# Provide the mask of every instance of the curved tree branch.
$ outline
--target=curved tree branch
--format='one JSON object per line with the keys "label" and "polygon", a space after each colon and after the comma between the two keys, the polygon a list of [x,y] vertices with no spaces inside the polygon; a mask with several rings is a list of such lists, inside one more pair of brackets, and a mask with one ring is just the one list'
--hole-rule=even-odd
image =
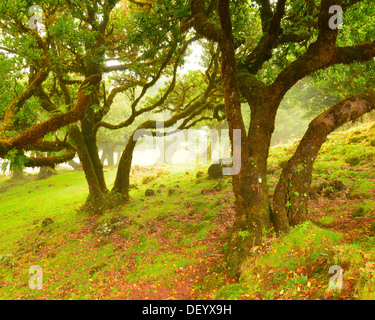
{"label": "curved tree branch", "polygon": [[82,83],[79,89],[77,102],[75,108],[65,113],[58,114],[43,122],[39,123],[18,135],[10,140],[4,140],[0,141],[0,157],[4,157],[10,149],[15,148],[20,150],[27,145],[32,145],[48,133],[56,131],[62,127],[76,122],[82,119],[86,108],[89,104],[91,100],[91,95],[88,91],[88,87],[97,85],[101,80],[101,75],[97,74],[86,78]]}
{"label": "curved tree branch", "polygon": [[[370,87],[361,93],[350,97],[342,101],[328,109],[312,120],[304,136],[300,142],[295,153],[287,163],[283,170],[279,181],[276,187],[274,195],[274,212],[276,212],[274,223],[279,230],[286,231],[288,227],[286,221],[291,225],[295,225],[307,219],[307,212],[308,192],[311,182],[313,165],[321,147],[329,134],[347,122],[352,121],[369,112],[375,109],[375,87]],[[287,201],[292,205],[286,207]]]}
{"label": "curved tree branch", "polygon": [[25,164],[26,167],[43,167],[43,166],[55,168],[55,165],[67,162],[71,160],[75,157],[76,151],[74,150],[70,150],[68,149],[64,154],[59,156],[41,157],[27,157],[27,160]]}

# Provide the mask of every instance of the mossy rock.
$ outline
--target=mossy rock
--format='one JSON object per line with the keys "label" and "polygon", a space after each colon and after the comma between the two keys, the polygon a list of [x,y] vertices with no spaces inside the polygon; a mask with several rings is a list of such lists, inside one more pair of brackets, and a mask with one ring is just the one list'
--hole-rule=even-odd
{"label": "mossy rock", "polygon": [[145,196],[147,196],[147,197],[155,195],[155,193],[153,189],[147,189],[145,192]]}
{"label": "mossy rock", "polygon": [[111,234],[122,226],[123,217],[120,215],[116,215],[112,217],[108,220],[108,221],[95,223],[96,224],[93,229],[93,233],[94,233],[100,236],[107,236]]}
{"label": "mossy rock", "polygon": [[54,221],[52,218],[47,218],[43,220],[42,223],[42,227],[45,227],[55,222]]}
{"label": "mossy rock", "polygon": [[91,278],[96,272],[97,272],[101,270],[108,265],[105,263],[101,263],[101,264],[94,266],[89,270],[89,274]]}
{"label": "mossy rock", "polygon": [[330,185],[333,189],[335,191],[343,191],[346,187],[346,185],[340,180],[333,180],[335,181],[331,181]]}
{"label": "mossy rock", "polygon": [[219,164],[212,164],[208,169],[208,174],[210,178],[221,178],[223,175],[223,168],[222,164],[218,163]]}
{"label": "mossy rock", "polygon": [[319,194],[324,196],[327,197],[331,196],[338,192],[345,190],[346,186],[342,181],[338,180],[334,180],[329,182],[325,181],[324,181],[314,188],[311,189],[311,194],[313,190],[314,191]]}
{"label": "mossy rock", "polygon": [[196,178],[199,178],[203,176],[205,174],[201,171],[198,171],[196,174]]}
{"label": "mossy rock", "polygon": [[113,229],[108,222],[103,222],[105,223],[100,223],[94,226],[93,231],[96,234],[102,236],[106,236],[110,235],[114,231]]}

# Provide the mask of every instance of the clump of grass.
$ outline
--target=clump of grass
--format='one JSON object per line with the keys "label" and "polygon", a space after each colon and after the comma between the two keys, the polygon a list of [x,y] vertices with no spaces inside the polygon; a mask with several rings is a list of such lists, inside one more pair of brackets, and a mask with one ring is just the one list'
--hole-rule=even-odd
{"label": "clump of grass", "polygon": [[355,217],[362,217],[370,214],[373,212],[375,205],[375,201],[366,199],[364,199],[361,203],[355,206],[356,210],[353,212],[352,216]]}
{"label": "clump of grass", "polygon": [[336,219],[332,216],[325,216],[327,217],[323,217],[317,220],[316,221],[320,224],[324,226],[328,226]]}

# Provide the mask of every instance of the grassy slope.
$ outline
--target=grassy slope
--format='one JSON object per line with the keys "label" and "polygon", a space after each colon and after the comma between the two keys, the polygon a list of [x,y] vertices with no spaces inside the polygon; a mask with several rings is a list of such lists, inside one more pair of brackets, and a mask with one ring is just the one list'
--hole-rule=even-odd
{"label": "grassy slope", "polygon": [[[97,219],[76,211],[87,195],[86,183],[82,172],[66,172],[41,181],[10,182],[6,177],[0,178],[0,254],[12,254],[11,261],[0,265],[0,299],[207,299],[333,299],[338,298],[359,299],[374,298],[372,276],[374,272],[375,245],[371,224],[375,216],[375,124],[362,126],[345,132],[332,134],[324,145],[316,162],[311,203],[311,221],[295,228],[286,236],[276,239],[271,229],[266,235],[263,246],[255,248],[243,267],[244,271],[239,282],[227,277],[221,263],[222,251],[226,235],[234,217],[233,200],[229,178],[214,180],[195,176],[198,171],[206,172],[207,166],[174,168],[161,166],[151,169],[136,170],[131,177],[135,186],[131,192],[132,199],[130,203]],[[274,187],[282,165],[297,145],[273,147],[269,164],[270,191]],[[330,265],[340,265],[344,270],[344,286],[342,290],[329,290],[328,283],[331,276],[328,272]],[[28,285],[29,277],[28,270],[34,264],[43,268],[43,290],[31,290]],[[113,217],[118,223],[116,230],[106,237],[92,232],[98,224],[109,223]],[[107,170],[106,175],[109,185],[114,181],[115,170]],[[337,179],[345,183],[345,188],[339,191],[332,187]],[[55,219],[53,224],[42,228],[41,222],[48,217]],[[151,197],[144,197],[146,188],[153,188],[156,193]],[[327,182],[325,188],[319,188],[323,182]]]}

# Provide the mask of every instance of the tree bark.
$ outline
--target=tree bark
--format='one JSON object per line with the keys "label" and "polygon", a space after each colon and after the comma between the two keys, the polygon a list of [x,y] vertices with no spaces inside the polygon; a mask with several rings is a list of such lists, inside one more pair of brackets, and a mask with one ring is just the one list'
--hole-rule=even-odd
{"label": "tree bark", "polygon": [[76,162],[72,159],[73,160],[68,161],[68,164],[75,170],[77,170],[79,168],[80,164]]}
{"label": "tree bark", "polygon": [[[88,153],[91,159],[92,164],[100,186],[101,191],[105,194],[108,190],[106,186],[103,169],[103,165],[101,161],[99,156],[99,152],[96,141],[96,137],[92,131],[92,123],[88,123],[85,119],[82,123],[82,133]],[[82,163],[83,167],[86,164]]]}
{"label": "tree bark", "polygon": [[[232,176],[233,185],[233,189],[235,197],[236,217],[235,222],[231,231],[230,237],[225,254],[225,260],[232,275],[238,277],[240,273],[240,267],[243,261],[250,252],[251,246],[260,244],[263,230],[270,228],[269,202],[268,202],[266,178],[266,166],[262,162],[261,151],[268,149],[269,141],[262,141],[260,131],[254,130],[255,136],[251,139],[262,144],[259,151],[253,146],[254,159],[250,162],[249,153],[249,146],[241,112],[240,92],[237,77],[237,70],[229,5],[229,0],[219,0],[218,6],[218,10],[223,36],[219,43],[221,54],[221,72],[222,76],[225,105],[232,147],[232,155],[236,154],[239,147],[241,156],[241,167],[239,173]],[[234,130],[241,129],[241,144],[234,140]],[[252,126],[251,129],[258,128],[258,126]],[[267,156],[268,152],[263,155]]]}
{"label": "tree bark", "polygon": [[130,174],[133,154],[137,141],[134,141],[134,135],[136,131],[135,130],[131,136],[130,136],[126,146],[122,154],[118,163],[118,167],[114,185],[112,192],[121,194],[126,201],[129,197]]}
{"label": "tree bark", "polygon": [[55,165],[67,162],[74,158],[75,154],[75,150],[72,150],[68,149],[63,155],[57,156],[52,156],[42,157],[44,156],[36,157],[29,157],[27,158],[27,162],[25,163],[25,167],[33,167],[31,168],[40,167],[50,167],[54,169]]}
{"label": "tree bark", "polygon": [[86,202],[86,208],[90,211],[94,211],[94,213],[102,213],[101,206],[94,206],[97,204],[102,202],[103,198],[101,188],[93,164],[84,139],[82,134],[78,127],[74,126],[71,130],[70,134],[74,142],[77,147],[77,151],[89,188],[89,195]]}

